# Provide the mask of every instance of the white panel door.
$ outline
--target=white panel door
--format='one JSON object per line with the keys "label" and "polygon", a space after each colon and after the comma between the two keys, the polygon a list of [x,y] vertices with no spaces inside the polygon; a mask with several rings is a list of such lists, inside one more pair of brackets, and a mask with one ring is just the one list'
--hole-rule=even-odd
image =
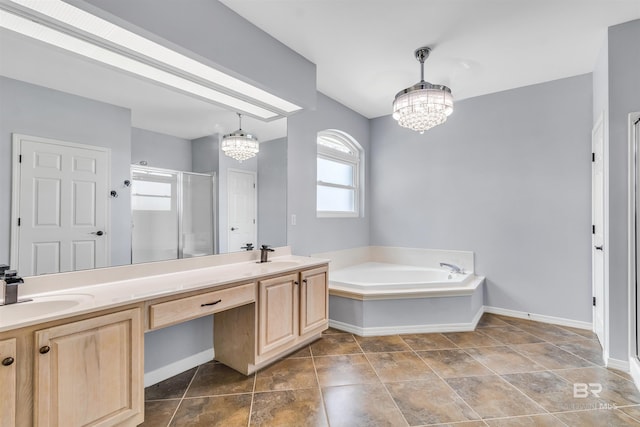
{"label": "white panel door", "polygon": [[604,147],[604,124],[602,119],[597,122],[592,133],[592,219],[593,223],[592,238],[592,271],[593,293],[595,300],[595,304],[593,308],[593,328],[603,346],[604,344],[605,292],[604,249],[604,163],[603,159]]}
{"label": "white panel door", "polygon": [[14,190],[13,201],[15,205],[12,238],[12,253],[11,266],[24,276],[88,269],[107,266],[109,240],[106,235],[109,155],[108,149],[21,135],[14,135],[14,149],[19,156],[16,170],[18,178]]}
{"label": "white panel door", "polygon": [[232,252],[241,251],[243,246],[250,242],[257,247],[256,206],[257,208],[256,176],[256,172],[229,169],[227,175],[228,213],[228,252]]}

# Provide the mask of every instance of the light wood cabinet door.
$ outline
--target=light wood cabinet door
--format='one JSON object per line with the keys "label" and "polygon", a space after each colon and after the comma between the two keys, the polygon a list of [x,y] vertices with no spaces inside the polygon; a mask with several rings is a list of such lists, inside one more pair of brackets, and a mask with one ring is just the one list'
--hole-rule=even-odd
{"label": "light wood cabinet door", "polygon": [[301,272],[300,305],[300,336],[315,330],[321,327],[326,328],[328,320],[328,291],[327,268],[325,267],[314,269]]}
{"label": "light wood cabinet door", "polygon": [[0,341],[0,426],[7,427],[15,427],[16,403],[17,386],[16,377],[16,340],[15,338]]}
{"label": "light wood cabinet door", "polygon": [[262,355],[293,342],[297,339],[299,330],[298,320],[299,310],[298,300],[299,296],[299,290],[298,273],[259,281],[259,299],[258,313],[259,319],[258,354]]}
{"label": "light wood cabinet door", "polygon": [[36,349],[35,363],[34,418],[36,426],[120,426],[136,425],[142,423],[144,414],[143,403],[143,334],[141,309],[131,309],[37,331],[35,335]]}

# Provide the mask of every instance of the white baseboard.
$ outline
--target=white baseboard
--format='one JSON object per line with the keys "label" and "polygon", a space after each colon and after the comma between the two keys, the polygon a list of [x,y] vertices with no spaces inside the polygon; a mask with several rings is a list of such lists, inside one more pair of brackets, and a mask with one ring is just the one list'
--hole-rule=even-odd
{"label": "white baseboard", "polygon": [[605,366],[609,368],[616,369],[628,373],[630,370],[630,365],[629,361],[622,360],[610,358],[605,358]]}
{"label": "white baseboard", "polygon": [[587,322],[538,314],[512,310],[488,306],[484,306],[484,311],[488,313],[497,314],[512,317],[526,319],[546,323],[588,330],[593,330],[591,322]]}
{"label": "white baseboard", "polygon": [[334,320],[329,320],[329,326],[337,329],[355,334],[359,336],[377,336],[403,334],[428,333],[449,332],[454,332],[473,331],[475,328],[483,313],[482,306],[471,321],[472,322],[466,323],[437,324],[417,325],[390,326],[376,327],[362,327]]}
{"label": "white baseboard", "polygon": [[214,356],[214,348],[208,349],[180,360],[174,362],[149,372],[145,372],[144,377],[144,386],[147,387],[162,381],[183,372],[207,362],[213,360]]}
{"label": "white baseboard", "polygon": [[640,362],[637,358],[633,357],[632,357],[629,362],[629,368],[630,366],[629,372],[635,384],[637,389],[640,390]]}

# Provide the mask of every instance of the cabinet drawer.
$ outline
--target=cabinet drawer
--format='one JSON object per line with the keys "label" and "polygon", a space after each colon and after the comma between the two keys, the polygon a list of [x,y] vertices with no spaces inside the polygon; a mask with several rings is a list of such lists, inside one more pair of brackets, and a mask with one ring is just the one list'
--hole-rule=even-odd
{"label": "cabinet drawer", "polygon": [[255,285],[252,283],[226,289],[193,296],[151,305],[149,313],[149,328],[154,329],[182,322],[254,302],[255,300]]}

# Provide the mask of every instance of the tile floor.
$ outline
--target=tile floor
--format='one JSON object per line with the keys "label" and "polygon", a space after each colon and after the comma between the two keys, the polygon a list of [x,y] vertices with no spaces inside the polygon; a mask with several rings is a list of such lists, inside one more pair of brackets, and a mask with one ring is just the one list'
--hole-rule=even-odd
{"label": "tile floor", "polygon": [[[463,427],[490,426],[640,426],[640,394],[627,374],[604,368],[599,344],[591,332],[495,315],[485,314],[474,332],[361,337],[331,329],[319,340],[254,375],[246,377],[217,362],[210,362],[145,389],[145,426],[398,426],[449,425]],[[574,397],[575,383],[591,384],[591,389],[599,392],[598,396]]]}

